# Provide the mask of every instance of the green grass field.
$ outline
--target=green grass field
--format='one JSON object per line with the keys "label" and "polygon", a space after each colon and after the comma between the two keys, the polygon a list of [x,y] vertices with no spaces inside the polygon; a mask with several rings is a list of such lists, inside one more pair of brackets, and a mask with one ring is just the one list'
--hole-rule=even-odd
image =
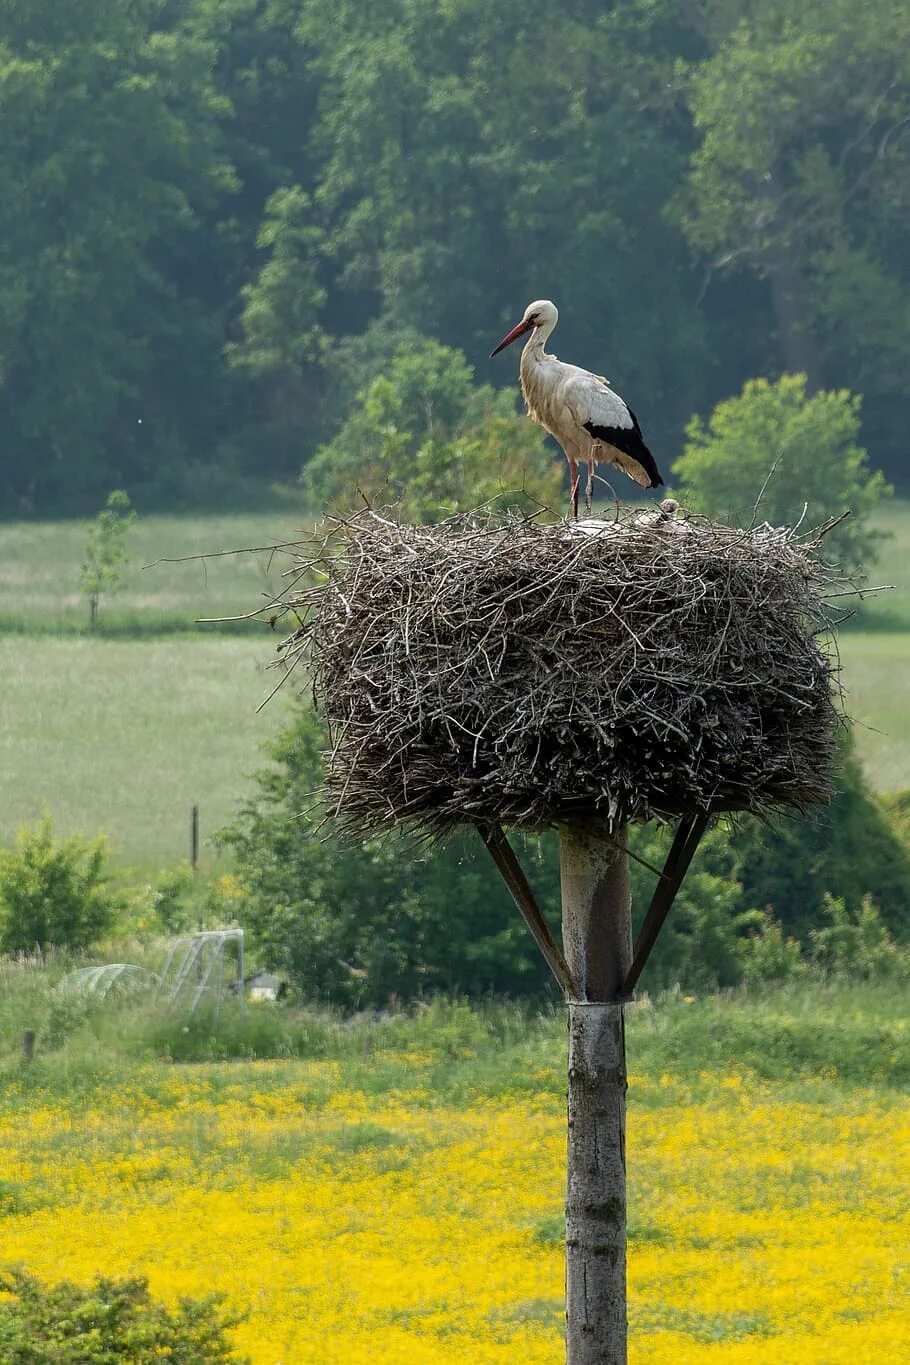
{"label": "green grass field", "polygon": [[[267,666],[275,659],[276,638],[260,623],[199,627],[196,618],[237,615],[252,611],[278,586],[286,561],[267,553],[223,555],[222,550],[272,544],[306,534],[306,521],[291,513],[142,518],[130,534],[124,590],[101,601],[101,627],[94,639],[87,632],[87,606],[77,584],[85,536],[84,522],[20,523],[0,525],[0,761],[6,778],[0,799],[0,838],[10,843],[16,828],[50,810],[59,832],[108,833],[115,864],[151,872],[189,856],[190,808],[199,804],[203,859],[213,859],[208,838],[228,820],[249,788],[248,774],[263,764],[261,745],[274,731],[285,709],[279,696],[257,716],[256,709],[280,677]],[[205,562],[148,563],[210,552],[216,556]]]}
{"label": "green grass field", "polygon": [[910,631],[910,511],[910,500],[895,499],[882,505],[876,513],[873,523],[874,527],[880,534],[878,558],[866,573],[867,586],[887,585],[891,590],[874,594],[862,606],[857,624],[861,629],[888,632]]}
{"label": "green grass field", "polygon": [[257,716],[256,709],[280,675],[266,669],[275,652],[272,637],[174,636],[133,640],[30,637],[14,634],[0,637],[0,751],[3,768],[2,827],[8,842],[17,826],[50,811],[59,832],[109,833],[115,862],[151,871],[189,857],[190,806],[199,804],[204,858],[212,858],[205,841],[230,817],[248,789],[247,774],[264,764],[260,746],[273,732],[285,708],[278,697]]}
{"label": "green grass field", "polygon": [[[255,609],[280,582],[280,573],[287,563],[279,556],[271,560],[268,553],[225,555],[224,550],[241,550],[297,539],[312,529],[312,520],[289,508],[286,513],[239,514],[190,517],[152,516],[142,518],[128,534],[128,560],[122,590],[101,600],[102,633],[124,635],[194,630],[196,618],[238,615]],[[0,523],[0,631],[33,634],[85,632],[87,626],[88,606],[79,589],[79,571],[85,544],[85,522]],[[204,561],[153,563],[208,553],[216,557]]]}
{"label": "green grass field", "polygon": [[[297,539],[311,528],[311,520],[290,506],[286,513],[142,518],[131,534],[125,591],[101,602],[101,629],[94,639],[86,631],[87,608],[77,583],[86,530],[82,522],[0,524],[0,764],[5,778],[0,799],[0,840],[11,842],[16,827],[49,809],[60,831],[108,832],[117,864],[153,869],[187,856],[190,806],[200,804],[204,838],[226,821],[249,788],[246,775],[261,764],[260,744],[273,732],[284,711],[279,698],[257,716],[256,708],[278,676],[266,668],[275,655],[276,638],[260,623],[197,627],[196,618],[239,615],[254,610],[275,589],[287,560],[266,553],[222,555],[218,552]],[[872,781],[884,793],[910,788],[910,711],[905,702],[910,650],[910,581],[905,564],[910,538],[910,502],[886,505],[877,521],[890,535],[869,581],[897,584],[895,591],[872,599],[840,635],[847,709],[857,724],[856,745]],[[196,562],[145,564],[200,554],[216,556]]]}

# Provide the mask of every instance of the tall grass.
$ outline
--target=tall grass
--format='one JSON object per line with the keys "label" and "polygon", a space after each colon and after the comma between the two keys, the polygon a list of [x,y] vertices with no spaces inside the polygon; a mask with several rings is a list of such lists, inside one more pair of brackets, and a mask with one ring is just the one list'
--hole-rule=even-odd
{"label": "tall grass", "polygon": [[[43,968],[38,960],[0,963],[0,1074],[28,1079],[30,1087],[67,1094],[89,1092],[139,1072],[153,1085],[162,1065],[304,1059],[343,1063],[350,1083],[370,1094],[424,1086],[429,1103],[436,1092],[463,1101],[539,1090],[543,1074],[549,1085],[561,1091],[566,1029],[561,1005],[536,1010],[504,1002],[475,1006],[445,998],[407,1010],[346,1018],[329,1011],[250,1001],[243,1012],[232,995],[191,1015],[151,995],[99,998],[69,989],[63,978],[77,960],[63,956]],[[705,1076],[737,1069],[774,1082],[901,1086],[910,1082],[907,1003],[886,983],[801,982],[753,993],[743,990],[695,999],[672,993],[652,1002],[646,997],[627,1014],[630,1071],[655,1078],[667,1073],[700,1087]],[[26,1026],[37,1031],[36,1055],[29,1068],[22,1063],[20,1041]]]}

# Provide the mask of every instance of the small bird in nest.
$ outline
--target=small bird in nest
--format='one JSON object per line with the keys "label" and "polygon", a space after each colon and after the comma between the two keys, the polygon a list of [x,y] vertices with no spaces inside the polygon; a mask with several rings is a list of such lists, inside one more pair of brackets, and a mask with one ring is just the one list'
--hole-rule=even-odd
{"label": "small bird in nest", "polygon": [[644,441],[638,418],[604,378],[545,353],[544,346],[558,322],[558,310],[550,300],[539,300],[528,304],[521,321],[507,334],[491,354],[491,358],[522,335],[531,332],[521,356],[520,381],[529,416],[553,436],[561,446],[569,463],[572,515],[578,520],[579,462],[588,464],[585,505],[590,512],[596,463],[609,461],[644,488],[657,487],[664,483],[653,456]]}

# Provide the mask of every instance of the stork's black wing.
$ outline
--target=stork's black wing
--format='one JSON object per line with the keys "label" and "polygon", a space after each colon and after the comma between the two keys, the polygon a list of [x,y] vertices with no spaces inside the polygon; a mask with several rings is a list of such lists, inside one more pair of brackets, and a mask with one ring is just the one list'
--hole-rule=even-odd
{"label": "stork's black wing", "polygon": [[613,447],[638,463],[649,477],[651,487],[661,486],[664,482],[651,452],[645,443],[637,417],[628,406],[624,404],[631,420],[631,426],[603,425],[588,421],[583,424],[585,429],[593,438]]}

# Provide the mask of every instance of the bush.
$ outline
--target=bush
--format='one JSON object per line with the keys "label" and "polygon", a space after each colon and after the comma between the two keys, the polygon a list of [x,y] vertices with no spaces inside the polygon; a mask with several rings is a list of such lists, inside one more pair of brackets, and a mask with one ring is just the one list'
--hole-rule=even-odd
{"label": "bush", "polygon": [[151,893],[151,907],[157,927],[170,936],[185,932],[192,919],[194,888],[194,875],[189,863],[184,863],[162,875]]}
{"label": "bush", "polygon": [[[302,707],[269,749],[277,765],[257,775],[258,791],[220,838],[237,854],[244,891],[238,914],[266,965],[286,973],[307,997],[349,1006],[385,1006],[393,996],[409,999],[435,991],[462,992],[475,997],[491,991],[524,995],[541,994],[546,988],[547,972],[486,852],[469,832],[440,848],[422,848],[400,835],[358,844],[345,843],[320,826],[322,814],[312,795],[320,786],[324,737],[321,725],[311,711]],[[526,845],[521,852],[545,905],[558,906],[554,869]]]}
{"label": "bush", "polygon": [[791,937],[785,937],[782,925],[767,911],[763,913],[755,912],[753,931],[739,944],[739,957],[743,981],[750,986],[795,979],[806,975],[808,969],[799,942]]}
{"label": "bush", "polygon": [[864,897],[858,909],[852,912],[842,899],[826,894],[824,907],[828,923],[810,932],[813,963],[827,974],[847,980],[867,980],[884,977],[910,978],[910,951],[895,944],[870,897]]}
{"label": "bush", "polygon": [[770,909],[786,931],[808,946],[810,930],[822,926],[826,915],[826,894],[843,898],[850,912],[856,912],[867,894],[880,909],[885,926],[902,941],[910,930],[910,856],[893,826],[888,810],[870,789],[849,744],[845,748],[832,804],[804,818],[787,817],[773,826],[755,819],[739,821],[735,837],[713,846],[712,870],[721,876],[731,877],[742,886],[745,905]]}
{"label": "bush", "polygon": [[4,1365],[123,1365],[159,1365],[164,1358],[172,1365],[214,1365],[218,1362],[241,1362],[246,1359],[233,1353],[224,1333],[241,1319],[223,1314],[218,1296],[199,1301],[183,1300],[173,1313],[151,1299],[143,1278],[116,1280],[99,1277],[87,1288],[64,1282],[49,1287],[19,1270],[0,1276],[0,1291],[9,1298],[0,1303],[0,1359]]}
{"label": "bush", "polygon": [[[679,985],[691,990],[703,991],[735,985],[742,979],[740,952],[743,934],[754,924],[755,912],[749,910],[740,885],[726,870],[719,874],[710,864],[725,861],[729,842],[729,832],[722,827],[710,830],[705,836],[648,961],[641,987],[651,992]],[[663,865],[670,839],[670,832],[650,825],[631,830],[630,845],[633,852],[657,868]],[[654,888],[654,875],[632,860],[633,923],[635,930],[644,916]]]}
{"label": "bush", "polygon": [[431,524],[457,511],[497,502],[559,505],[563,467],[547,452],[542,431],[515,412],[514,394],[473,385],[473,370],[460,352],[430,340],[413,339],[403,342],[382,373],[360,393],[354,409],[333,441],[319,450],[303,471],[302,482],[313,505],[348,509],[362,505],[361,493],[376,505],[399,500],[403,515],[413,521]]}
{"label": "bush", "polygon": [[749,519],[764,484],[768,481],[756,519],[792,523],[799,520],[807,503],[810,527],[850,509],[852,516],[832,533],[828,545],[831,553],[852,570],[873,556],[877,538],[866,527],[867,516],[881,497],[891,491],[880,472],[870,472],[866,453],[858,444],[860,399],[843,390],[807,395],[805,375],[785,375],[775,382],[759,379],[748,381],[739,396],[719,403],[706,423],[696,416],[687,427],[688,443],[672,469],[680,481],[680,498],[693,509],[721,519]]}
{"label": "bush", "polygon": [[23,828],[18,832],[15,850],[0,850],[0,952],[26,951],[47,946],[86,948],[110,930],[122,905],[121,900],[110,888],[106,874],[107,844],[103,836],[87,841],[76,835],[55,841],[50,817],[45,816],[34,829]]}

